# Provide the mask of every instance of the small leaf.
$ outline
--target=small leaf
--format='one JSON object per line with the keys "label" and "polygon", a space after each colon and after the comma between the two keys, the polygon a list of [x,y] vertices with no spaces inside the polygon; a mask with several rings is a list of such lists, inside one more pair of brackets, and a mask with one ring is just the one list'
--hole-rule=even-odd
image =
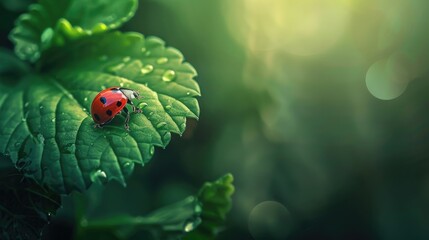
{"label": "small leaf", "polygon": [[231,196],[234,192],[234,188],[232,184],[233,178],[231,174],[228,174],[214,182],[205,183],[199,192],[197,196],[190,196],[179,202],[167,206],[157,210],[145,216],[118,216],[96,220],[91,220],[85,219],[80,226],[78,238],[89,239],[129,239],[138,234],[148,233],[143,239],[163,240],[168,239],[192,239],[207,240],[215,238],[225,220],[225,216],[231,207]]}
{"label": "small leaf", "polygon": [[232,203],[231,197],[234,192],[233,177],[230,173],[214,182],[208,182],[201,188],[197,196],[198,200],[202,203],[202,210],[201,217],[202,223],[196,230],[185,236],[185,240],[206,240],[215,239],[215,236],[222,230],[224,222],[226,218],[226,214],[230,211]]}
{"label": "small leaf", "polygon": [[39,3],[30,5],[28,12],[20,16],[17,21],[16,26],[12,31],[10,35],[11,40],[15,43],[15,53],[22,59],[34,62],[39,59],[43,51],[52,47],[63,46],[66,42],[97,33],[103,32],[111,29],[115,29],[119,27],[133,16],[137,8],[137,0],[120,0],[116,1],[100,0],[93,0],[90,2],[83,0],[40,0]]}
{"label": "small leaf", "polygon": [[[9,154],[14,164],[28,176],[60,193],[68,193],[74,190],[82,191],[90,186],[93,181],[107,182],[113,178],[125,186],[125,179],[133,170],[135,163],[144,164],[150,160],[154,152],[154,146],[166,147],[171,138],[171,132],[181,134],[185,129],[186,117],[197,118],[199,114],[198,102],[195,97],[201,95],[198,85],[193,77],[197,74],[191,65],[183,62],[183,57],[180,52],[172,48],[165,48],[163,42],[157,38],[144,38],[141,34],[131,33],[108,32],[102,34],[90,36],[72,43],[60,51],[60,55],[46,66],[43,75],[28,75],[22,79],[19,86],[12,88],[0,84],[0,90],[4,93],[0,98],[0,110],[2,114],[0,121],[0,152]],[[142,113],[132,113],[129,133],[123,128],[124,117],[117,115],[111,123],[101,129],[95,128],[90,112],[91,102],[99,91],[113,86],[119,86],[133,89],[139,92],[142,98],[133,102],[138,106],[142,106]],[[161,79],[166,70],[176,72],[174,80],[166,82]],[[157,64],[157,58],[169,58],[167,63]],[[151,72],[141,73],[149,65],[153,66]]]}

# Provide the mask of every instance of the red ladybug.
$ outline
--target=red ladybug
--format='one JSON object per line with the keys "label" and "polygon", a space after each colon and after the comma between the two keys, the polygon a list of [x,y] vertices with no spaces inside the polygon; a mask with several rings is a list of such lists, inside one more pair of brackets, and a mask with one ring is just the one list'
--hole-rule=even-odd
{"label": "red ladybug", "polygon": [[96,124],[95,127],[101,127],[108,123],[118,114],[123,110],[127,115],[125,121],[125,129],[129,131],[129,127],[128,123],[130,118],[130,114],[126,106],[127,103],[133,107],[133,112],[137,113],[142,111],[138,108],[132,103],[131,99],[140,98],[139,93],[131,89],[124,88],[120,87],[111,87],[100,92],[94,99],[91,106],[91,114],[93,119]]}

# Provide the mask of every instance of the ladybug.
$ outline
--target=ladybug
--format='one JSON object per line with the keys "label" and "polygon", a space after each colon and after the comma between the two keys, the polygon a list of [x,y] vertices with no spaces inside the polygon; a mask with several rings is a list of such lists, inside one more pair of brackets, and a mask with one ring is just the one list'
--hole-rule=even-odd
{"label": "ladybug", "polygon": [[128,124],[130,117],[129,111],[126,106],[127,103],[131,105],[134,113],[140,113],[141,109],[137,108],[132,102],[131,100],[135,98],[138,99],[141,97],[137,91],[131,89],[119,87],[111,87],[100,92],[96,95],[92,103],[91,108],[91,114],[93,119],[96,124],[95,126],[100,128],[111,121],[116,115],[122,112],[126,113],[125,125],[125,129],[129,131],[129,126]]}

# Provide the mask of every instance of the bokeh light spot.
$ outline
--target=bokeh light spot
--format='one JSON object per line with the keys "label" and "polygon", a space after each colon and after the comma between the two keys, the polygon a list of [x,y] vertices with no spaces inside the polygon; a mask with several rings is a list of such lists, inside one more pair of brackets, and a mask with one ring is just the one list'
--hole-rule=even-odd
{"label": "bokeh light spot", "polygon": [[396,98],[400,96],[406,89],[411,78],[411,74],[409,70],[409,64],[406,58],[399,54],[392,54],[389,58],[377,61],[371,66],[367,72],[366,77],[366,85],[370,93],[375,97],[382,100],[391,100]]}
{"label": "bokeh light spot", "polygon": [[285,206],[278,202],[274,201],[264,201],[255,206],[252,210],[249,216],[249,230],[251,234],[256,240],[271,239],[275,240],[278,239],[285,239],[291,231],[292,227],[292,221],[291,216],[289,212]]}

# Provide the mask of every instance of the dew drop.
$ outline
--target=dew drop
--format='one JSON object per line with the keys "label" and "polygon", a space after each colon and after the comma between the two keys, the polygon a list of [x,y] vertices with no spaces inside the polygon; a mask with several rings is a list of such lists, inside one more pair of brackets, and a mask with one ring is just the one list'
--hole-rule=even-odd
{"label": "dew drop", "polygon": [[87,111],[87,109],[86,108],[82,108],[83,111]]}
{"label": "dew drop", "polygon": [[129,62],[131,59],[131,57],[130,56],[127,56],[122,59],[124,63],[125,62]]}
{"label": "dew drop", "polygon": [[41,104],[39,108],[42,109],[45,107],[42,105]]}
{"label": "dew drop", "polygon": [[165,122],[159,122],[156,126],[156,128],[160,128],[168,124]]}
{"label": "dew drop", "polygon": [[190,92],[188,92],[185,94],[189,96],[190,94]]}
{"label": "dew drop", "polygon": [[26,102],[24,105],[24,107],[28,107],[29,106],[29,102]]}
{"label": "dew drop", "polygon": [[152,65],[148,64],[150,65],[147,65],[141,68],[141,72],[144,76],[145,75],[153,71],[153,69],[154,69]]}
{"label": "dew drop", "polygon": [[149,114],[151,117],[154,113],[155,112],[150,112]]}
{"label": "dew drop", "polygon": [[138,104],[138,108],[142,109],[148,105],[147,103],[143,102],[142,102]]}
{"label": "dew drop", "polygon": [[175,77],[176,73],[172,70],[167,70],[167,72],[166,70],[162,76],[162,80],[166,82],[168,82],[172,81]]}
{"label": "dew drop", "polygon": [[22,122],[26,122],[27,119],[24,117],[21,119]]}
{"label": "dew drop", "polygon": [[56,120],[56,118],[51,119],[52,122],[55,122]]}
{"label": "dew drop", "polygon": [[201,223],[201,219],[199,218],[198,218],[193,221],[189,221],[184,224],[184,230],[185,232],[189,232],[193,230]]}
{"label": "dew drop", "polygon": [[19,147],[21,144],[18,142],[16,142],[15,145],[15,147]]}
{"label": "dew drop", "polygon": [[107,174],[103,171],[99,169],[97,170],[92,173],[91,172],[90,178],[92,182],[100,181],[105,182],[103,181],[107,180]]}
{"label": "dew drop", "polygon": [[164,57],[162,57],[156,60],[158,61],[155,61],[159,64],[164,64],[168,62],[168,58]]}
{"label": "dew drop", "polygon": [[132,162],[127,162],[123,164],[123,170],[126,175],[130,175],[134,168],[134,163]]}
{"label": "dew drop", "polygon": [[88,101],[88,98],[86,97],[85,96],[84,101]]}
{"label": "dew drop", "polygon": [[153,155],[155,151],[155,150],[154,146],[151,146],[150,149],[150,153],[149,151],[150,155]]}
{"label": "dew drop", "polygon": [[170,105],[166,105],[165,108],[167,110],[169,110],[173,107]]}

